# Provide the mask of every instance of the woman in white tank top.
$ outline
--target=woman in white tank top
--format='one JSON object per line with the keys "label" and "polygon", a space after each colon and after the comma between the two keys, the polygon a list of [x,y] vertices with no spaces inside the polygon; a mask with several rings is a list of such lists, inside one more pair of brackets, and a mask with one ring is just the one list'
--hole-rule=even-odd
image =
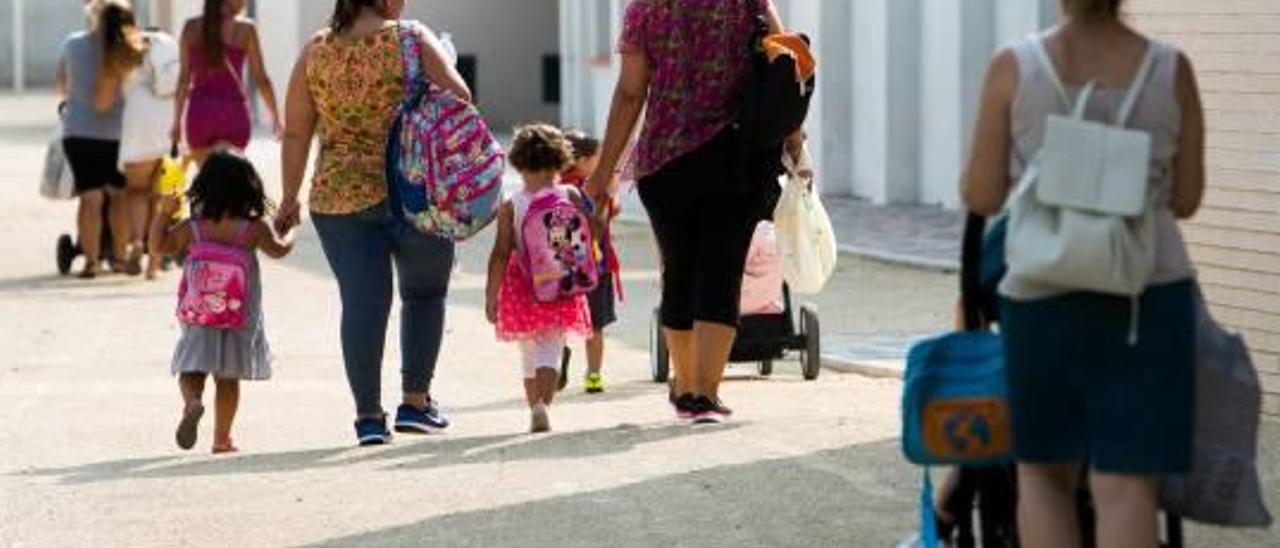
{"label": "woman in white tank top", "polygon": [[[989,69],[962,192],[971,211],[994,216],[1004,208],[1013,186],[1042,145],[1047,116],[1069,111],[1052,75],[1056,72],[1072,102],[1087,83],[1095,80],[1099,89],[1087,106],[1086,119],[1105,120],[1116,110],[1151,47],[1156,61],[1127,126],[1152,136],[1151,187],[1166,205],[1157,212],[1159,243],[1156,275],[1141,298],[1140,343],[1128,345],[1125,336],[1131,309],[1130,299],[1049,286],[1007,275],[1001,285],[1000,327],[1005,341],[1019,479],[1019,534],[1025,547],[1079,546],[1081,538],[1073,497],[1081,468],[1087,466],[1097,515],[1098,546],[1157,547],[1156,476],[1185,471],[1189,468],[1193,386],[1193,270],[1176,222],[1197,212],[1204,190],[1204,119],[1193,70],[1187,58],[1171,47],[1146,39],[1121,20],[1122,0],[1061,0],[1065,22],[1043,35],[1024,39],[998,52]],[[1049,64],[1041,62],[1040,46],[1048,53]]]}

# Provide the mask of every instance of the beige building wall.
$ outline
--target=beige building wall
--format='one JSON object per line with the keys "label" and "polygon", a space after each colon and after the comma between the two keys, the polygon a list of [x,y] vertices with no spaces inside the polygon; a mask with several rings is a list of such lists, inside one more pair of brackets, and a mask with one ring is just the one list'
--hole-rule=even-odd
{"label": "beige building wall", "polygon": [[1245,333],[1268,395],[1263,407],[1269,415],[1280,416],[1280,0],[1133,0],[1129,8],[1134,22],[1145,31],[1184,49],[1198,70],[1207,115],[1209,180],[1205,208],[1185,229],[1202,282],[1219,320]]}

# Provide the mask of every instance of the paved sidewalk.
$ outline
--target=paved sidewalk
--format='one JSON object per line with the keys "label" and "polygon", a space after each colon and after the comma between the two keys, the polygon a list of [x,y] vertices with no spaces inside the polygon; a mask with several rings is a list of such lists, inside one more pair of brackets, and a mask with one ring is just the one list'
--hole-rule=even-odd
{"label": "paved sidewalk", "polygon": [[863,201],[846,198],[825,198],[824,203],[832,219],[841,251],[858,256],[915,267],[953,271],[958,269],[964,218],[960,212],[925,206],[876,206]]}
{"label": "paved sidewalk", "polygon": [[[620,323],[609,330],[608,395],[587,398],[577,382],[582,362],[574,363],[574,382],[553,410],[555,434],[528,437],[513,347],[496,343],[481,311],[488,237],[462,245],[453,282],[445,347],[434,389],[457,424],[446,436],[397,439],[392,447],[364,450],[352,447],[350,401],[337,340],[339,301],[313,230],[304,226],[296,253],[285,262],[263,260],[264,303],[276,364],[274,381],[246,386],[236,434],[244,453],[224,458],[207,455],[208,420],[198,452],[184,453],[173,448],[172,431],[180,405],[167,365],[176,335],[173,307],[176,275],[151,284],[112,275],[89,283],[53,274],[52,240],[72,226],[74,204],[39,200],[34,184],[50,124],[48,99],[0,98],[0,227],[0,439],[0,547],[121,546],[367,546],[692,548],[892,546],[915,528],[919,470],[905,463],[898,449],[900,380],[827,371],[816,383],[802,382],[793,361],[780,363],[773,379],[758,378],[751,367],[733,367],[723,395],[738,411],[731,426],[691,429],[673,424],[663,388],[648,381],[648,343],[659,272],[648,230],[631,224],[618,229],[629,299],[620,306]],[[955,294],[954,275],[845,256],[826,293],[798,299],[818,306],[828,347],[845,341],[870,355],[888,356],[907,339],[948,327]],[[1189,545],[1222,548],[1280,546],[1280,530],[1243,532],[1192,526]],[[1265,425],[1261,466],[1268,494],[1280,493],[1280,424]],[[275,144],[257,140],[249,151],[272,188],[278,178]],[[383,401],[393,405],[400,348],[395,335],[388,338]]]}

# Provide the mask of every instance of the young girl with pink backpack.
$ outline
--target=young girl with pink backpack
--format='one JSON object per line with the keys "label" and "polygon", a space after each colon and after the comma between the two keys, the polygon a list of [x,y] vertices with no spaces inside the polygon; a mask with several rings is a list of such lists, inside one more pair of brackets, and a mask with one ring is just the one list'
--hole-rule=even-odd
{"label": "young girl with pink backpack", "polygon": [[164,254],[186,254],[178,298],[177,316],[183,330],[172,360],[171,371],[178,376],[184,408],[175,437],[180,449],[191,449],[197,441],[198,425],[204,413],[202,398],[207,377],[213,376],[216,388],[215,429],[212,451],[216,454],[237,452],[230,435],[239,402],[240,380],[261,381],[271,378],[271,357],[265,334],[261,300],[262,291],[256,250],[274,258],[283,258],[294,248],[291,234],[281,238],[265,220],[269,207],[260,178],[248,160],[233,152],[216,152],[206,161],[188,193],[192,218],[171,225],[179,201],[173,196],[162,197],[161,210],[153,220],[150,237]]}
{"label": "young girl with pink backpack", "polygon": [[551,430],[548,411],[558,387],[558,370],[563,350],[569,338],[587,339],[594,335],[586,295],[598,285],[598,267],[591,249],[593,218],[586,213],[584,197],[574,188],[559,182],[560,173],[573,161],[572,146],[559,129],[545,124],[518,127],[508,160],[524,180],[521,189],[502,202],[498,212],[498,232],[489,262],[486,295],[486,311],[489,321],[495,324],[499,341],[518,342],[522,359],[525,392],[531,415],[530,432],[539,433]]}

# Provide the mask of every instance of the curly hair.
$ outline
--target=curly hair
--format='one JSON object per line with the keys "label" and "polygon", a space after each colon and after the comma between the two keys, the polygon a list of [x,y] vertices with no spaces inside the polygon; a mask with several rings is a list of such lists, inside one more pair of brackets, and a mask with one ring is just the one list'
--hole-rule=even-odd
{"label": "curly hair", "polygon": [[510,164],[519,172],[532,173],[550,171],[559,172],[569,167],[574,162],[574,149],[572,144],[558,128],[549,124],[540,123],[517,127],[509,155]]}
{"label": "curly hair", "polygon": [[600,151],[601,143],[598,139],[589,136],[584,131],[573,129],[575,130],[565,130],[565,137],[571,143],[573,150],[574,161],[587,159],[597,155]]}
{"label": "curly hair", "polygon": [[197,218],[212,220],[231,219],[259,220],[267,215],[272,207],[266,196],[263,183],[251,162],[240,154],[229,151],[219,151],[211,155],[201,168],[187,195],[191,202],[192,214]]}

